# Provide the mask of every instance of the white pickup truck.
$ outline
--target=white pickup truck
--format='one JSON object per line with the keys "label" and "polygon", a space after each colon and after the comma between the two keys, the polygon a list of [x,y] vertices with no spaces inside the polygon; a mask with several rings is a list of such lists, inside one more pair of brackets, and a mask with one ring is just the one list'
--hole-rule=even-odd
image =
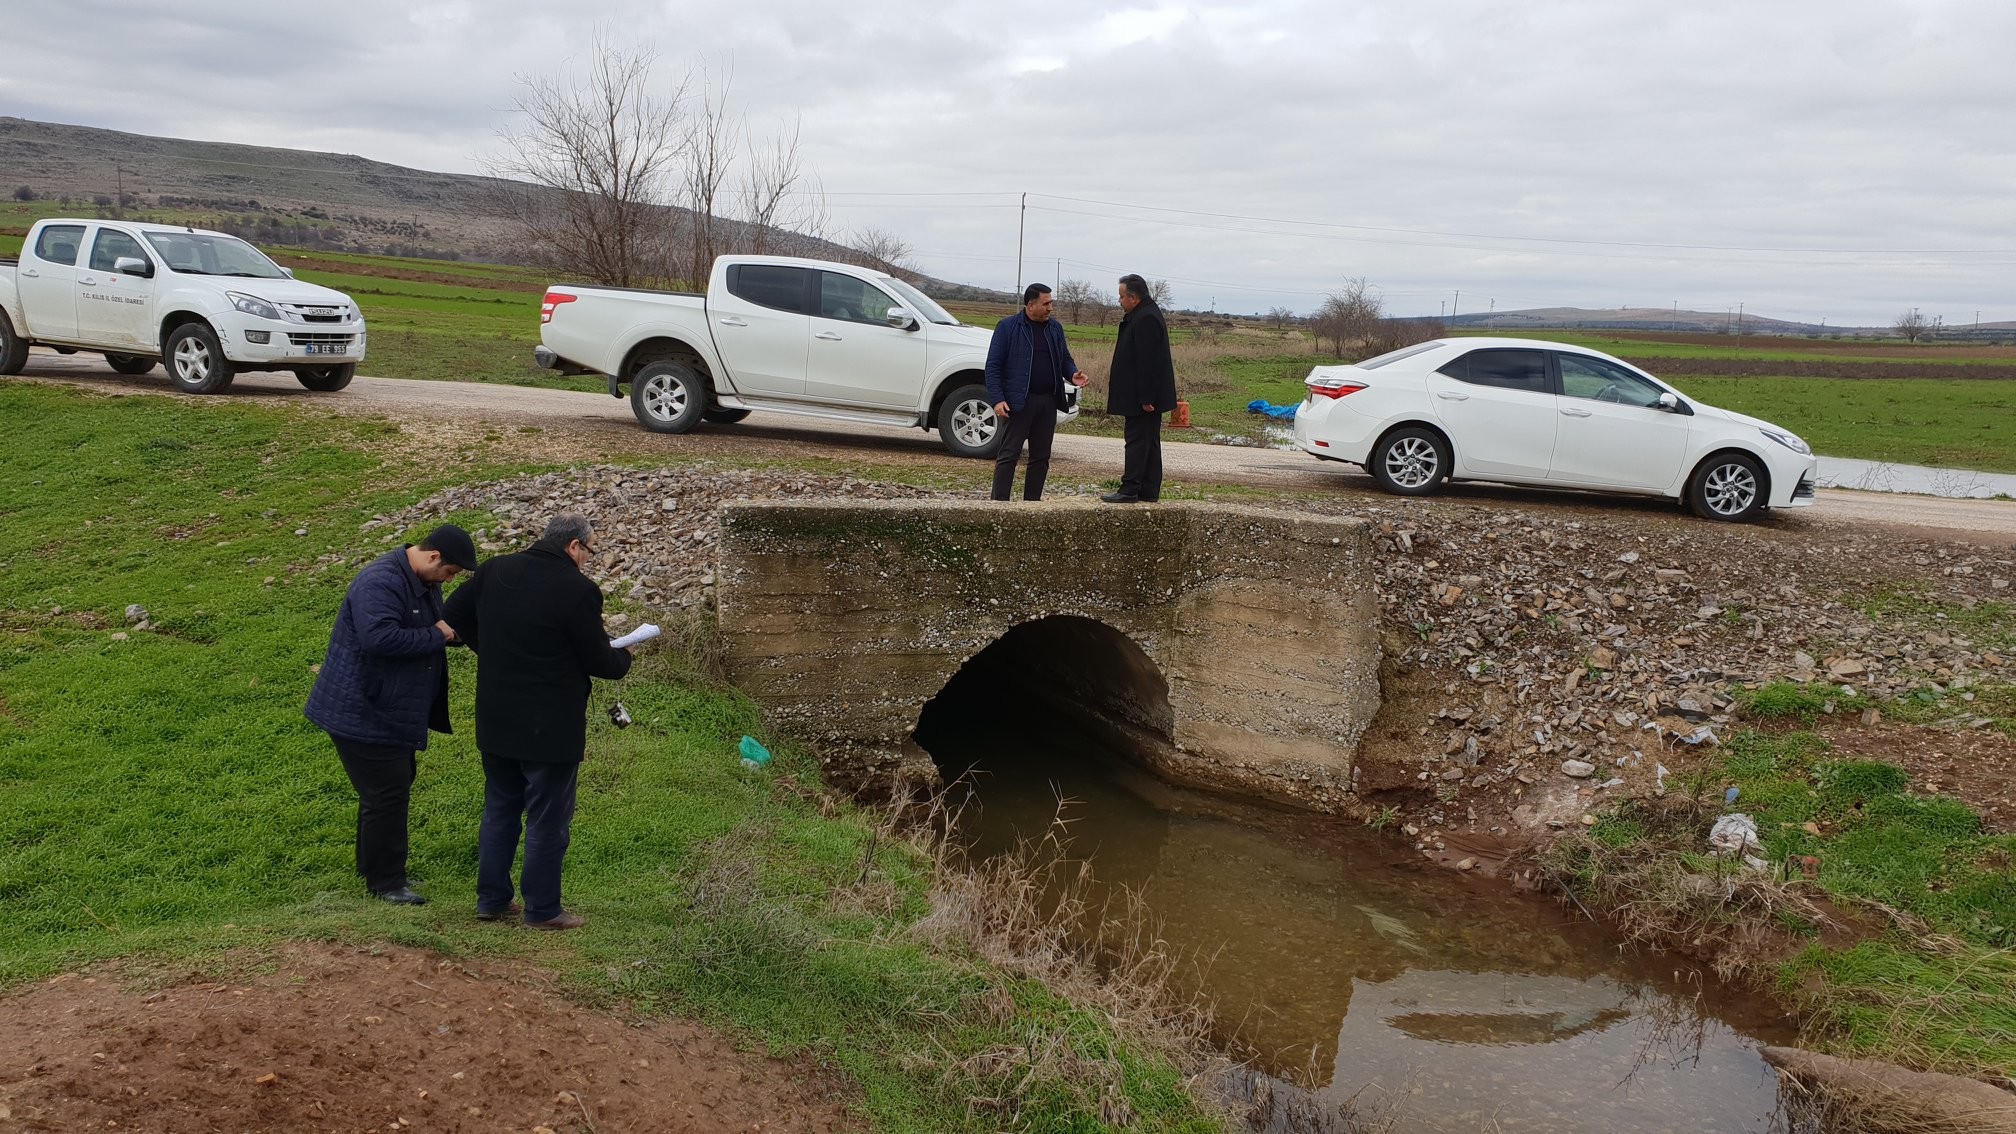
{"label": "white pickup truck", "polygon": [[[838,421],[937,429],[946,447],[960,456],[992,457],[1002,434],[983,381],[990,330],[962,324],[918,289],[886,273],[841,263],[772,256],[725,256],[716,260],[706,294],[581,285],[554,285],[543,296],[538,365],[565,373],[605,374],[612,397],[627,383],[636,419],[653,432],[682,433],[704,421],[729,425],[758,409]],[[1068,386],[1060,423],[1076,417],[1076,388]]]}
{"label": "white pickup truck", "polygon": [[184,227],[106,220],[48,219],[32,226],[18,261],[0,261],[0,374],[20,373],[32,344],[46,345],[63,353],[102,352],[114,371],[145,375],[163,358],[175,386],[190,394],[221,392],[241,370],[289,370],[310,390],[335,391],[348,386],[366,350],[366,327],[354,302],[341,292],[298,280],[248,243],[230,235]]}

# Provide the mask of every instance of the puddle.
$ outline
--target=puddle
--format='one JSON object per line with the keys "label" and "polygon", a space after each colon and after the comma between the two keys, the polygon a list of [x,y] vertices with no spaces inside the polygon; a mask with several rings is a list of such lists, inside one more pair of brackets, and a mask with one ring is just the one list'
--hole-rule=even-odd
{"label": "puddle", "polygon": [[1262,1071],[1318,1086],[1323,1099],[1358,1097],[1361,1108],[1390,1108],[1399,1131],[1695,1132],[1778,1131],[1776,1078],[1756,1054],[1761,1042],[1790,1042],[1789,1024],[1681,959],[1626,954],[1613,935],[1545,898],[1514,894],[1501,884],[1422,866],[1404,844],[1355,824],[1252,807],[1169,786],[1074,737],[1013,735],[932,737],[925,743],[948,773],[973,765],[973,802],[962,831],[980,854],[998,853],[1044,832],[1062,811],[1074,855],[1087,857],[1103,884],[1139,891],[1172,947],[1202,959],[1199,989],[1246,1044],[1263,1054]]}
{"label": "puddle", "polygon": [[1952,498],[1973,498],[2016,497],[2016,474],[2008,474],[1897,464],[1823,456],[1817,459],[1816,482],[1819,486],[1873,491],[1921,494]]}

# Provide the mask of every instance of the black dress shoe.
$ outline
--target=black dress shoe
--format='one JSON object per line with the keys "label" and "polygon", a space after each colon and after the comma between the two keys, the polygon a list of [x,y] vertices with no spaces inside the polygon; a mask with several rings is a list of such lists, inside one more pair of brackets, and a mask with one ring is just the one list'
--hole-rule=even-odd
{"label": "black dress shoe", "polygon": [[502,921],[519,917],[522,913],[522,905],[514,900],[505,908],[494,910],[487,910],[479,908],[475,915],[478,920],[487,921]]}
{"label": "black dress shoe", "polygon": [[1140,502],[1138,497],[1118,492],[1102,495],[1101,500],[1106,503],[1119,504],[1128,504]]}
{"label": "black dress shoe", "polygon": [[426,897],[414,891],[408,886],[403,885],[396,889],[372,892],[375,898],[395,904],[406,905],[425,905],[429,901]]}

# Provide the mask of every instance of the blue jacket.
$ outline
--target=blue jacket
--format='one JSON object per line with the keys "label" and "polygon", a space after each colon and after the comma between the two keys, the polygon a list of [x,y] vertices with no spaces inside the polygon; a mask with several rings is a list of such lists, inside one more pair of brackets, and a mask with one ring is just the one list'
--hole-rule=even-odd
{"label": "blue jacket", "polygon": [[1055,317],[1038,324],[1029,320],[1025,312],[1019,311],[998,323],[994,330],[986,361],[985,382],[989,395],[994,403],[1006,402],[1011,411],[1021,410],[1026,405],[1031,384],[1030,375],[1034,354],[1034,334],[1039,330],[1048,337],[1051,352],[1066,379],[1080,369],[1069,353],[1061,325]]}
{"label": "blue jacket", "polygon": [[450,733],[447,702],[448,686],[444,639],[434,625],[443,617],[440,586],[423,582],[412,572],[403,545],[368,564],[353,580],[338,611],[327,653],[306,705],[306,717],[333,736],[358,743],[426,749],[429,729]]}

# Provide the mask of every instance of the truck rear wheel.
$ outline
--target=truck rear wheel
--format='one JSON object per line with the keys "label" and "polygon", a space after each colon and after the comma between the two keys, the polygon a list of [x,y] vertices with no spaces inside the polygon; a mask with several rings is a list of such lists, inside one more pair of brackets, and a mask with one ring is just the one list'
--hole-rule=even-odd
{"label": "truck rear wheel", "polygon": [[969,384],[953,391],[940,406],[938,417],[941,440],[954,455],[975,458],[991,458],[998,452],[1004,437],[1003,424],[996,415],[986,387],[980,384]]}
{"label": "truck rear wheel", "polygon": [[4,311],[0,311],[0,374],[9,375],[18,374],[25,366],[29,351],[29,344],[16,333]]}
{"label": "truck rear wheel", "polygon": [[135,376],[148,374],[154,367],[157,361],[151,357],[107,352],[105,356],[108,365],[118,374]]}
{"label": "truck rear wheel", "polygon": [[206,323],[192,322],[177,327],[169,336],[165,344],[164,355],[171,380],[180,391],[193,394],[217,394],[228,387],[235,376],[235,367],[224,355],[215,333]]}
{"label": "truck rear wheel", "polygon": [[631,379],[631,399],[634,415],[646,429],[656,433],[677,434],[690,430],[701,420],[709,401],[706,385],[691,368],[681,362],[662,361],[651,363],[639,369]]}
{"label": "truck rear wheel", "polygon": [[355,374],[357,364],[348,363],[335,365],[295,368],[295,375],[302,386],[309,390],[319,392],[336,392],[348,387]]}

